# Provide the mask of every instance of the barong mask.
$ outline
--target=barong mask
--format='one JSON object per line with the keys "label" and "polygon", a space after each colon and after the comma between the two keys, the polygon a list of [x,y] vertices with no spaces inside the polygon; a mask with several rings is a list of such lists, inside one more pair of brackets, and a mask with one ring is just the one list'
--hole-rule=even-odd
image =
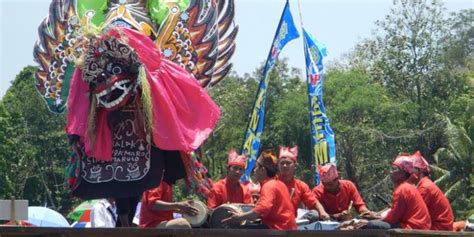
{"label": "barong mask", "polygon": [[102,107],[108,110],[114,110],[126,104],[133,93],[137,93],[137,81],[138,71],[140,64],[134,51],[130,46],[116,37],[108,35],[105,36],[92,39],[85,55],[83,73],[83,80],[88,83],[92,95],[97,102],[97,107]]}

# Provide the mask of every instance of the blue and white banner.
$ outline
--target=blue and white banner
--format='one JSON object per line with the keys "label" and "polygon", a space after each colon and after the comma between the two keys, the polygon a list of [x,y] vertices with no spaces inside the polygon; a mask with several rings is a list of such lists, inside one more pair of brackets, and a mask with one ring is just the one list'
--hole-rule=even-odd
{"label": "blue and white banner", "polygon": [[248,160],[247,167],[241,181],[248,181],[256,161],[260,146],[260,140],[263,129],[266,93],[269,80],[269,75],[271,70],[275,64],[279,54],[285,45],[290,41],[299,37],[299,34],[295,26],[290,10],[288,1],[287,1],[284,9],[270,50],[259,86],[251,116],[245,135],[242,149],[242,153],[248,156]]}
{"label": "blue and white banner", "polygon": [[316,173],[315,180],[316,184],[319,184],[319,175],[317,171],[317,165],[323,165],[330,162],[336,164],[335,137],[330,125],[329,120],[327,116],[323,102],[323,86],[324,72],[323,57],[327,56],[326,47],[321,43],[317,41],[303,28],[305,51],[307,81],[308,97],[310,112],[312,142],[312,152],[315,163]]}

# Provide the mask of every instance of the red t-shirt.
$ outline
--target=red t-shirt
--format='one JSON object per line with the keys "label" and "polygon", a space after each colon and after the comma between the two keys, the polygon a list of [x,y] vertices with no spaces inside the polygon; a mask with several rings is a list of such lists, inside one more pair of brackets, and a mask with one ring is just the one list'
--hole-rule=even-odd
{"label": "red t-shirt", "polygon": [[355,185],[351,181],[347,180],[339,180],[339,191],[335,194],[329,192],[325,189],[323,184],[318,185],[313,189],[316,199],[320,201],[327,213],[331,215],[336,214],[348,209],[351,201],[353,202],[353,205],[360,214],[362,208],[366,206]]}
{"label": "red t-shirt", "polygon": [[159,200],[167,202],[173,202],[173,193],[172,186],[167,183],[162,181],[159,187],[148,190],[143,193],[141,203],[142,201],[140,212],[140,222],[139,227],[149,227],[154,228],[163,221],[167,221],[173,219],[173,211],[156,211],[152,209],[155,202]]}
{"label": "red t-shirt", "polygon": [[311,191],[308,185],[304,182],[298,179],[294,178],[290,181],[286,182],[279,178],[279,180],[283,182],[286,186],[290,194],[291,200],[292,203],[296,214],[300,203],[303,202],[305,206],[309,209],[314,209],[317,202],[317,200],[313,193]]}
{"label": "red t-shirt", "polygon": [[252,203],[252,199],[250,191],[247,186],[244,185],[239,182],[239,187],[236,189],[234,188],[235,186],[225,178],[213,184],[213,186],[210,194],[208,197],[207,204],[209,208],[215,208],[223,204],[230,203],[241,203],[248,204]]}
{"label": "red t-shirt", "polygon": [[399,223],[403,229],[414,229],[429,230],[431,226],[431,219],[427,208],[420,193],[417,190],[415,186],[406,182],[402,182],[398,187],[396,187],[393,193],[393,197],[391,209],[383,220],[391,224],[395,224]]}
{"label": "red t-shirt", "polygon": [[441,190],[427,177],[423,177],[418,183],[417,188],[421,195],[427,207],[430,214],[431,220],[431,230],[443,230],[452,231],[454,218],[451,206],[448,200]]}
{"label": "red t-shirt", "polygon": [[261,183],[260,197],[253,211],[259,215],[263,223],[271,229],[284,230],[296,230],[295,212],[292,204],[285,184],[278,180],[274,179],[267,179]]}

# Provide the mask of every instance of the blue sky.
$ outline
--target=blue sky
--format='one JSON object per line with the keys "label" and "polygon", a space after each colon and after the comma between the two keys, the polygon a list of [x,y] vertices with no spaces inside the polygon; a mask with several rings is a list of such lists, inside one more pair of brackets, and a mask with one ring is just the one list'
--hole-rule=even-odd
{"label": "blue sky", "polygon": [[[337,60],[342,54],[349,51],[359,41],[370,36],[375,27],[374,22],[381,19],[388,14],[393,0],[300,0],[301,4],[303,21],[306,29],[316,38],[327,45],[329,55],[327,61]],[[0,97],[3,97],[11,82],[25,65],[36,65],[33,61],[32,50],[37,37],[37,27],[47,14],[50,0],[0,0]],[[237,48],[232,60],[236,72],[240,75],[253,72],[267,57],[278,21],[286,0],[235,0],[236,8],[236,22],[240,28],[237,38]],[[289,58],[289,64],[293,67],[304,68],[303,43],[301,37],[291,42],[285,47],[280,56]],[[473,0],[446,0],[445,5],[447,12],[457,11],[461,9],[474,8]],[[295,22],[299,27],[298,0],[290,0],[291,8]]]}

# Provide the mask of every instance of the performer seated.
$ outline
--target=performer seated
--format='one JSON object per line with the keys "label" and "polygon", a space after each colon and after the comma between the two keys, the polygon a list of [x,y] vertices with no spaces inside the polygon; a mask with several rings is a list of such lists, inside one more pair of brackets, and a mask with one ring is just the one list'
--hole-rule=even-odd
{"label": "performer seated", "polygon": [[281,230],[295,230],[296,228],[295,213],[286,186],[280,181],[275,178],[277,171],[277,158],[275,152],[270,150],[264,150],[258,159],[254,171],[255,177],[261,186],[260,197],[255,208],[248,212],[241,214],[234,213],[231,217],[223,220],[224,224],[240,223],[246,220],[254,220],[260,217],[263,223],[262,228],[276,229]]}
{"label": "performer seated", "polygon": [[422,197],[414,185],[407,182],[410,176],[413,172],[413,161],[409,156],[401,155],[392,163],[392,168],[390,175],[395,187],[393,194],[391,209],[383,219],[379,215],[372,212],[366,213],[364,216],[368,218],[376,218],[380,220],[370,220],[364,228],[369,229],[386,229],[393,228],[414,229],[429,230],[431,227],[431,220],[428,209],[425,204]]}
{"label": "performer seated", "polygon": [[440,230],[453,231],[453,226],[454,218],[452,209],[448,199],[446,197],[436,184],[429,179],[429,174],[432,172],[428,163],[424,158],[418,150],[416,153],[412,155],[414,169],[409,181],[416,186],[422,197],[428,209],[432,221],[431,230]]}
{"label": "performer seated", "polygon": [[140,214],[140,227],[153,228],[167,228],[172,229],[183,228],[190,229],[191,227],[188,221],[182,218],[173,219],[173,212],[194,216],[198,214],[198,210],[189,203],[193,201],[173,202],[173,190],[172,185],[163,180],[159,187],[148,190],[143,193]]}
{"label": "performer seated", "polygon": [[318,166],[318,170],[320,177],[321,183],[313,189],[313,192],[324,208],[327,213],[334,219],[338,221],[345,221],[353,218],[350,211],[353,205],[359,214],[365,213],[369,212],[365,204],[354,183],[348,180],[340,180],[338,171],[335,165],[331,163],[329,163],[323,166]]}
{"label": "performer seated", "polygon": [[230,203],[237,203],[252,204],[252,197],[248,186],[244,185],[240,183],[240,179],[245,169],[247,158],[243,155],[238,155],[236,151],[233,149],[230,150],[228,155],[227,170],[227,174],[226,178],[222,179],[215,183],[213,185],[211,192],[208,197],[207,204],[209,208],[213,209],[223,204]]}
{"label": "performer seated", "polygon": [[[325,210],[324,208],[311,191],[308,185],[304,182],[296,178],[295,179],[295,174],[297,163],[298,147],[296,146],[292,148],[286,147],[280,147],[278,163],[278,167],[279,171],[278,179],[284,183],[289,191],[291,200],[294,208],[295,214],[296,215],[298,207],[300,206],[300,203],[304,203],[307,208],[317,210],[316,216],[312,216],[311,220],[315,220],[320,219],[325,220],[329,220],[330,218],[329,214]],[[319,216],[317,215],[319,212]]]}

